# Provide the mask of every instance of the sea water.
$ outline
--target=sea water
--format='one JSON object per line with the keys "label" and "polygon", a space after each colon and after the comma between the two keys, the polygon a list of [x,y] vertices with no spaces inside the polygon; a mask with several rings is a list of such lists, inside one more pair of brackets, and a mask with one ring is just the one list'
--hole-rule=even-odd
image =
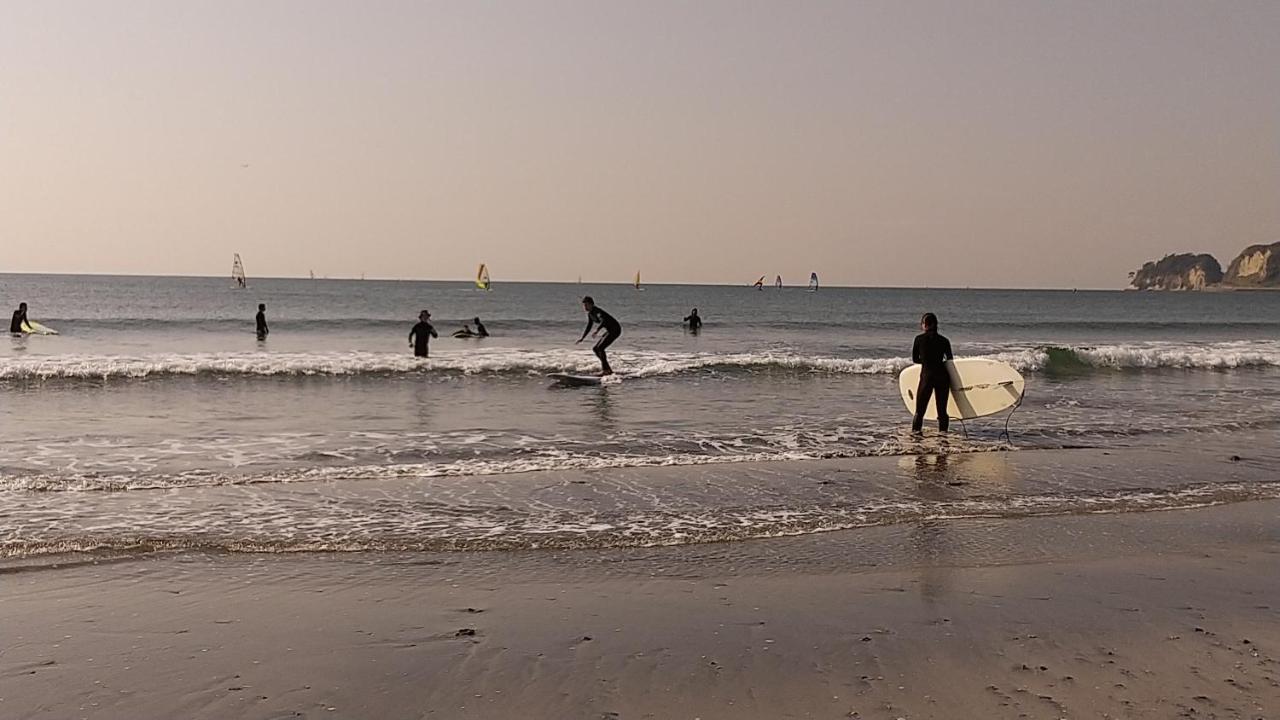
{"label": "sea water", "polygon": [[[511,283],[483,292],[466,283],[255,279],[242,291],[220,278],[0,275],[0,296],[10,309],[25,300],[34,319],[60,331],[59,336],[13,336],[0,343],[0,516],[0,554],[11,556],[103,548],[188,547],[259,550],[357,550],[662,544],[757,537],[915,518],[942,510],[897,486],[847,480],[838,492],[811,493],[816,477],[857,469],[863,455],[963,464],[1037,451],[1141,450],[1220,457],[1247,456],[1264,479],[1241,489],[1238,479],[1123,470],[1018,479],[1016,486],[945,507],[947,516],[1164,508],[1270,493],[1265,477],[1280,461],[1280,295],[1267,292],[1169,293],[844,288],[759,290],[749,287]],[[936,312],[958,355],[1007,361],[1027,377],[1027,400],[1014,414],[958,424],[948,438],[914,438],[897,387],[922,312]],[[599,371],[588,343],[575,344],[587,322],[579,300],[589,294],[625,326],[609,357],[624,379],[597,387],[564,388],[546,379],[546,373]],[[413,357],[407,333],[424,308],[440,333],[427,360]],[[492,337],[456,340],[450,334],[479,315]],[[272,334],[261,342],[254,335],[254,313],[265,302]],[[696,306],[706,322],[699,334],[686,333],[680,320]]]}

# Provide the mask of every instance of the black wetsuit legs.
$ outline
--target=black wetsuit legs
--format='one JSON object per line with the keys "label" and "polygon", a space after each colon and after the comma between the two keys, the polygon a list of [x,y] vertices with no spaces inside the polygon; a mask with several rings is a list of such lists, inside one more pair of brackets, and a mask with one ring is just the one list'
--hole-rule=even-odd
{"label": "black wetsuit legs", "polygon": [[606,335],[594,344],[593,349],[593,353],[600,359],[603,374],[613,374],[607,356],[606,349],[616,341],[621,334],[621,331],[616,332],[606,331]]}
{"label": "black wetsuit legs", "polygon": [[949,420],[947,409],[951,387],[950,378],[944,368],[941,373],[922,372],[916,395],[916,411],[913,419],[912,430],[919,433],[922,429],[924,417],[932,395],[936,400],[939,431],[947,432],[949,426]]}

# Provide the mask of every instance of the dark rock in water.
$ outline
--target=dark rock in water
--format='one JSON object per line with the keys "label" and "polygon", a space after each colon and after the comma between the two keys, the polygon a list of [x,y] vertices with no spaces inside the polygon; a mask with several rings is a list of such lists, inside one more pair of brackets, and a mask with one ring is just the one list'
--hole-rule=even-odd
{"label": "dark rock in water", "polygon": [[476,635],[476,630],[472,628],[465,628],[458,630],[455,634],[456,637],[471,637]]}
{"label": "dark rock in water", "polygon": [[1211,255],[1184,253],[1168,255],[1158,261],[1145,263],[1138,271],[1132,273],[1131,284],[1134,288],[1144,290],[1199,290],[1222,283],[1224,276],[1220,263]]}
{"label": "dark rock in water", "polygon": [[1253,245],[1246,248],[1230,263],[1225,278],[1225,284],[1235,287],[1280,287],[1280,241],[1269,245]]}

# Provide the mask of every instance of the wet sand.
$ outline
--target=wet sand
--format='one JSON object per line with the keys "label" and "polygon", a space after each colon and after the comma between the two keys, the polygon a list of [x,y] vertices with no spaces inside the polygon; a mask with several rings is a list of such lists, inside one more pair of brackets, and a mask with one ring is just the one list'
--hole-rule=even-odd
{"label": "wet sand", "polygon": [[0,718],[805,718],[1272,718],[1280,705],[1280,502],[1263,501],[1170,512],[931,522],[768,540],[640,550],[322,555],[164,554],[97,562],[12,566],[0,576],[4,622],[0,634]]}

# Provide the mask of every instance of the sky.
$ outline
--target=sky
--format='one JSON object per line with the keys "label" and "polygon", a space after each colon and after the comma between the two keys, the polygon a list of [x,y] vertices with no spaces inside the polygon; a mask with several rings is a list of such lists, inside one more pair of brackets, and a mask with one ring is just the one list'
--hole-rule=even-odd
{"label": "sky", "polygon": [[1121,288],[1132,268],[1170,252],[1211,252],[1225,265],[1247,244],[1280,241],[1280,2],[894,0],[825,2],[536,0],[432,2],[5,0],[0,15],[0,272],[226,275],[238,251],[250,275],[467,279],[486,261],[495,280],[627,281],[639,270],[647,282],[747,284],[764,274],[800,284],[814,270],[830,285]]}

